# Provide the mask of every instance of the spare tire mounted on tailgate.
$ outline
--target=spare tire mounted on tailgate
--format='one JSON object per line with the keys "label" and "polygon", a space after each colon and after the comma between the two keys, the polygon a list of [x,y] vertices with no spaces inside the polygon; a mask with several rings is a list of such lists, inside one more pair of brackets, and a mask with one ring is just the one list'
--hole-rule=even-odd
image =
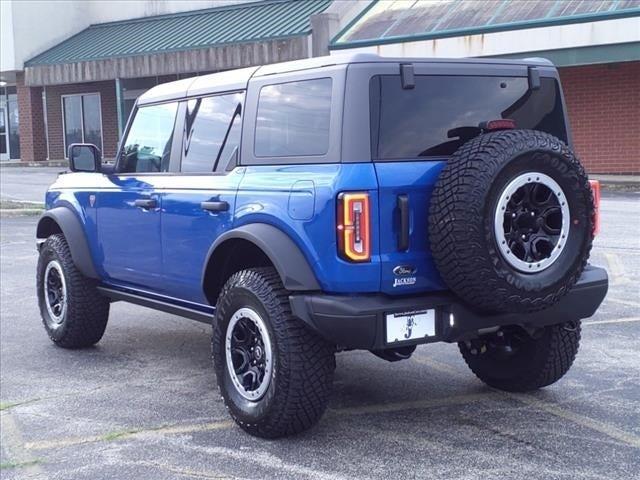
{"label": "spare tire mounted on tailgate", "polygon": [[479,136],[461,146],[442,171],[435,187],[430,206],[429,229],[431,247],[436,265],[447,286],[473,307],[486,311],[519,313],[543,309],[557,302],[575,283],[585,267],[591,247],[594,210],[592,193],[583,167],[568,147],[556,137],[539,131],[525,130],[504,130]]}

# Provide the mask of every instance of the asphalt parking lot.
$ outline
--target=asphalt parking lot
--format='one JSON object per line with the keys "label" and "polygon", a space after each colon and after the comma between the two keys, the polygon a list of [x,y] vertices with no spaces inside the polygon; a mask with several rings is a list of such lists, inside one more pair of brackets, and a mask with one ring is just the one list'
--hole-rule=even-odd
{"label": "asphalt parking lot", "polygon": [[333,400],[319,426],[304,434],[277,442],[251,438],[232,424],[219,398],[210,362],[209,326],[122,303],[113,304],[105,338],[94,348],[72,352],[52,346],[41,326],[35,298],[35,217],[2,218],[0,238],[0,398],[2,479],[181,479],[266,478],[319,480],[413,478],[446,479],[640,479],[640,206],[640,194],[605,193],[602,202],[602,231],[596,240],[591,262],[608,267],[611,283],[609,295],[598,313],[583,323],[583,343],[573,368],[559,383],[533,394],[507,394],[486,387],[468,371],[455,345],[439,344],[419,348],[411,360],[390,364],[364,351],[338,354]]}

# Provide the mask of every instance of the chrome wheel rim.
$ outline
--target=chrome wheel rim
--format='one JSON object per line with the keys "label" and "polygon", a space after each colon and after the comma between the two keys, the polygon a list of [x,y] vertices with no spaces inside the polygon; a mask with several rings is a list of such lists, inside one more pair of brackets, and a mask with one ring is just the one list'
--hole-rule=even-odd
{"label": "chrome wheel rim", "polygon": [[505,261],[518,271],[526,273],[536,273],[544,270],[556,262],[564,250],[570,226],[570,210],[565,194],[557,182],[549,176],[539,172],[528,172],[520,175],[510,182],[501,193],[497,205],[494,218],[494,231],[499,250]]}
{"label": "chrome wheel rim", "polygon": [[61,264],[56,260],[52,260],[47,264],[44,275],[43,287],[45,303],[52,327],[56,328],[60,326],[64,320],[67,309],[67,290],[66,283]]}
{"label": "chrome wheel rim", "polygon": [[259,314],[250,308],[241,308],[232,315],[226,331],[225,344],[226,362],[228,371],[236,391],[247,400],[256,401],[263,397],[269,387],[273,365],[272,348],[268,330],[266,324]]}

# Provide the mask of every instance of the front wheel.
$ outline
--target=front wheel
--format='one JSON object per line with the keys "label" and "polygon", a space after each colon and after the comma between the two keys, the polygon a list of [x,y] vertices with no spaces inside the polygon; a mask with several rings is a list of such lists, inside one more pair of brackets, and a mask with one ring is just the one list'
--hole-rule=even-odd
{"label": "front wheel", "polygon": [[514,392],[525,392],[545,387],[558,381],[570,368],[578,351],[580,339],[580,321],[548,326],[536,332],[528,332],[517,326],[507,327],[497,332],[472,341],[459,343],[459,347],[465,361],[474,374],[485,383],[492,387],[502,390]]}
{"label": "front wheel", "polygon": [[78,348],[90,346],[98,342],[104,334],[109,314],[109,300],[98,292],[95,281],[82,275],[73,262],[70,250],[65,238],[62,234],[56,234],[47,238],[41,248],[37,266],[37,296],[43,324],[50,338],[56,345],[66,348]]}
{"label": "front wheel", "polygon": [[232,417],[240,427],[252,435],[268,438],[275,438],[297,433],[309,428],[317,422],[325,410],[329,398],[335,366],[334,347],[308,329],[302,321],[292,316],[287,292],[284,288],[277,272],[272,268],[257,268],[238,272],[227,281],[218,299],[213,326],[212,349],[217,382],[224,401]]}

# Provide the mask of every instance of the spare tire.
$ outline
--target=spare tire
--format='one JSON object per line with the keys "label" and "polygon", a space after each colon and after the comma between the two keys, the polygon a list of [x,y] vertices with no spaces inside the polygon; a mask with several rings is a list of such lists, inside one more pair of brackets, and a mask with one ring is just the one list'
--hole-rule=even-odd
{"label": "spare tire", "polygon": [[429,233],[432,253],[437,267],[446,285],[470,306],[482,311],[519,313],[535,311],[551,306],[564,296],[576,282],[585,267],[592,244],[594,215],[593,195],[584,169],[573,153],[561,140],[544,132],[528,130],[505,130],[485,134],[468,141],[452,156],[440,174],[430,202]]}

